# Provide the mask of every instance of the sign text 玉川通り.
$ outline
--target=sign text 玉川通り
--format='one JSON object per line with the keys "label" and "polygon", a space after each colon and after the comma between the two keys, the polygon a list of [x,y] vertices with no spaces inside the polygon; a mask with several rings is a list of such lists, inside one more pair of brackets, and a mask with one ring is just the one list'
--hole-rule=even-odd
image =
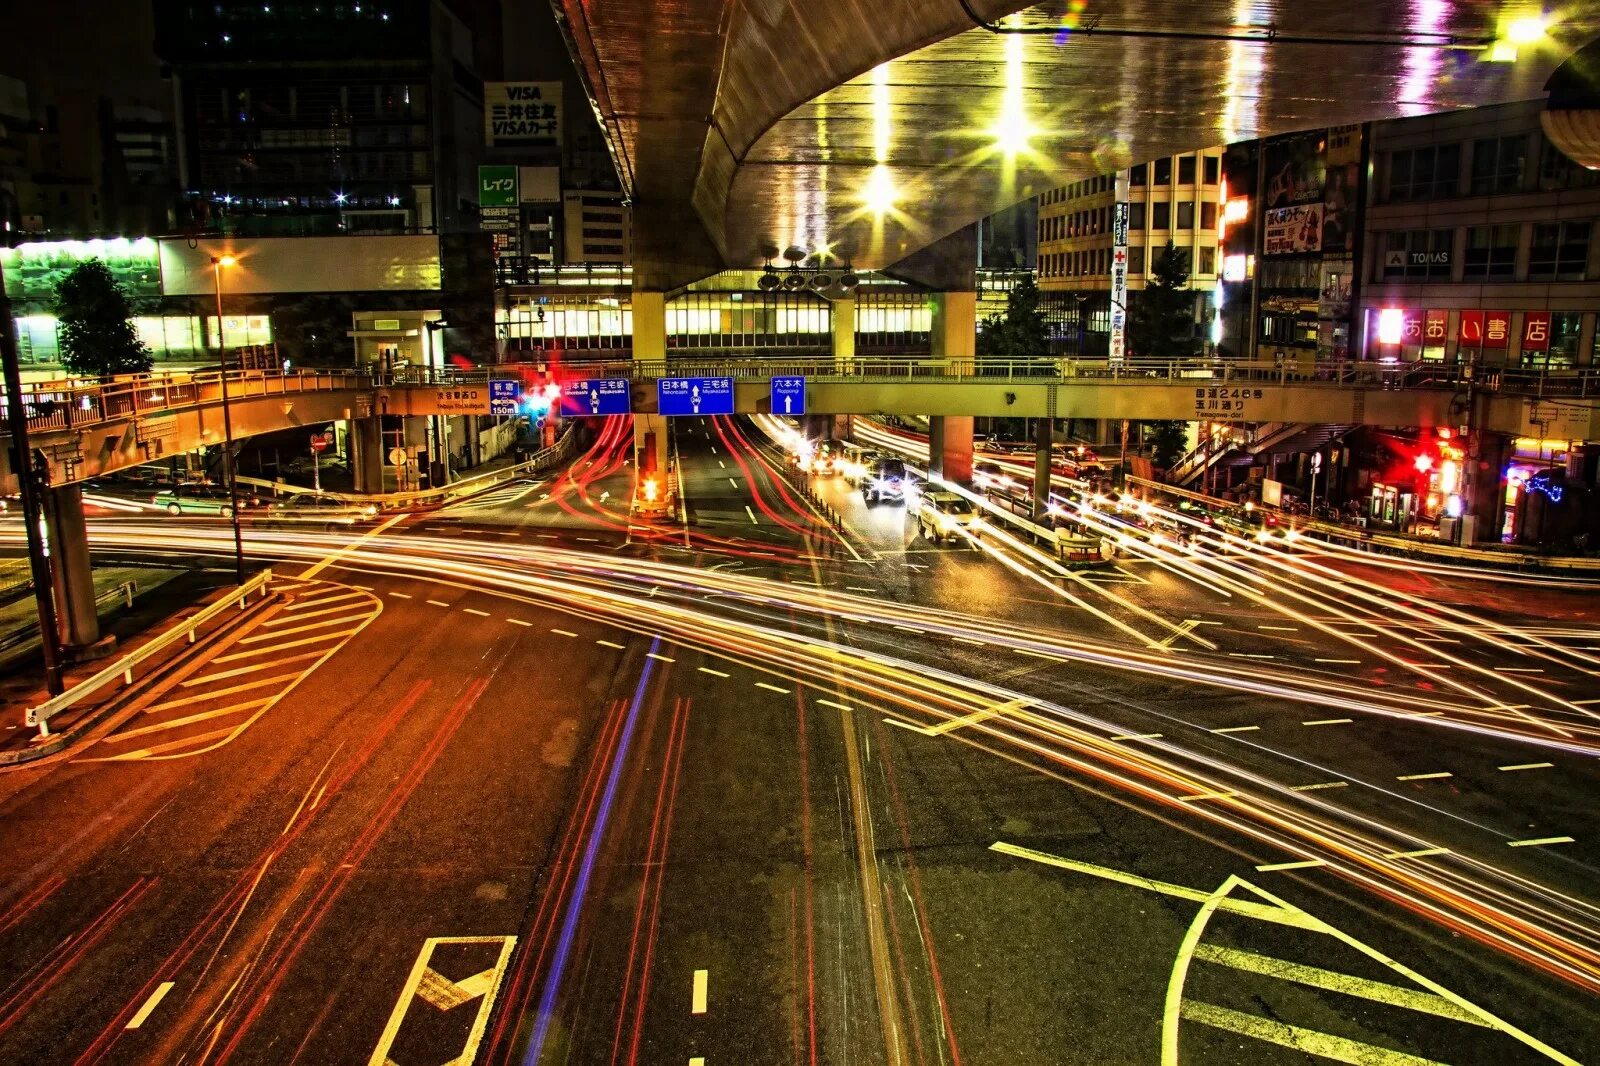
{"label": "sign text \u7389\u5ddd\u901a\u308a", "polygon": [[1212,387],[1197,387],[1194,391],[1194,417],[1198,420],[1221,417],[1232,420],[1256,418],[1254,402],[1263,400],[1267,390],[1257,387],[1216,386]]}
{"label": "sign text \u7389\u5ddd\u901a\u308a", "polygon": [[625,378],[576,380],[564,384],[559,402],[559,412],[565,416],[594,416],[625,415],[631,413],[630,381]]}
{"label": "sign text \u7389\u5ddd\u901a\u308a", "polygon": [[732,378],[663,378],[658,380],[658,410],[661,415],[695,416],[700,415],[726,415],[734,413],[734,388]]}
{"label": "sign text \u7389\u5ddd\u901a\u308a", "polygon": [[772,377],[770,384],[771,413],[781,415],[802,415],[806,413],[805,400],[805,378],[797,376]]}

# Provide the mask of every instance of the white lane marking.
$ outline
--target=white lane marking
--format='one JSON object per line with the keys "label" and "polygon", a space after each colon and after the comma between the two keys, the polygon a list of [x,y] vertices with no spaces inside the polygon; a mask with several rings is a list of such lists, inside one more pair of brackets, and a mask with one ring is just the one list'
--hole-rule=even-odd
{"label": "white lane marking", "polygon": [[859,592],[863,593],[872,594],[878,591],[874,588],[855,586],[845,586],[847,591]]}
{"label": "white lane marking", "polygon": [[987,642],[971,638],[959,636],[953,636],[952,639],[956,641],[976,646],[987,646]]}
{"label": "white lane marking", "polygon": [[1230,657],[1270,660],[1277,657],[1269,654],[1249,653],[1228,653]]}
{"label": "white lane marking", "polygon": [[599,645],[619,650],[623,650],[626,647],[622,644],[602,639],[598,639],[594,642]]}
{"label": "white lane marking", "polygon": [[739,487],[736,479],[729,475],[728,479],[731,485],[736,489]]}
{"label": "white lane marking", "polygon": [[490,612],[472,608],[463,608],[463,612],[477,616],[486,617],[490,616]]}
{"label": "white lane marking", "polygon": [[793,690],[773,685],[763,682],[756,682],[754,686],[782,694],[788,694]]}
{"label": "white lane marking", "polygon": [[745,509],[752,524],[759,524],[757,518],[749,505],[745,505]]}
{"label": "white lane marking", "polygon": [[184,681],[180,687],[187,688],[210,682],[243,675],[275,667],[282,664],[316,657],[324,653],[320,651],[311,651],[225,671],[207,674]]}
{"label": "white lane marking", "polygon": [[1449,772],[1435,772],[1431,773],[1402,775],[1397,776],[1396,780],[1401,781],[1408,781],[1431,780],[1451,778],[1453,774]]}
{"label": "white lane marking", "polygon": [[1334,781],[1297,786],[1291,786],[1291,791],[1308,791],[1347,787],[1350,782],[1344,781]]}
{"label": "white lane marking", "polygon": [[1178,797],[1180,802],[1192,802],[1235,797],[1239,795],[1238,791],[1222,790],[1194,794],[1186,796]]}
{"label": "white lane marking", "polygon": [[524,620],[513,618],[508,618],[505,620],[511,624],[527,627],[531,627],[533,623]]}
{"label": "white lane marking", "polygon": [[305,621],[309,619],[348,612],[353,604],[341,604],[341,605],[298,615],[290,615],[286,613],[278,617],[270,619],[262,624],[262,628],[275,628],[281,626]]}
{"label": "white lane marking", "polygon": [[1389,859],[1430,857],[1439,855],[1450,854],[1450,849],[1442,847],[1431,847],[1409,851],[1396,851],[1385,854],[1384,858]]}
{"label": "white lane marking", "polygon": [[900,625],[895,625],[891,628],[902,631],[917,634],[925,634],[926,630]]}
{"label": "white lane marking", "polygon": [[390,591],[387,595],[394,598],[407,599],[413,599],[411,595],[403,593]]}
{"label": "white lane marking", "polygon": [[451,606],[448,602],[431,599],[424,601],[430,605],[445,607]]}
{"label": "white lane marking", "polygon": [[854,708],[852,706],[820,698],[815,701],[820,705],[847,712],[853,712]]}
{"label": "white lane marking", "polygon": [[1572,836],[1555,836],[1553,837],[1539,838],[1507,842],[1509,847],[1525,847],[1569,843],[1575,842]]}
{"label": "white lane marking", "polygon": [[369,530],[343,547],[333,552],[297,575],[298,581],[308,581],[341,558],[357,550],[368,541],[384,533],[408,517],[408,514],[400,513]]}
{"label": "white lane marking", "polygon": [[1333,719],[1311,720],[1302,722],[1302,726],[1319,726],[1337,724],[1352,724],[1354,719],[1348,718],[1335,718]]}
{"label": "white lane marking", "polygon": [[1261,728],[1259,725],[1241,725],[1239,726],[1209,729],[1209,732],[1220,734],[1227,734],[1240,732],[1257,731]]}
{"label": "white lane marking", "polygon": [[696,1015],[704,1015],[707,1011],[708,989],[708,969],[696,969],[693,975],[691,1014]]}
{"label": "white lane marking", "polygon": [[548,631],[554,634],[575,638],[579,635],[574,632],[568,631],[561,629],[553,628]]}
{"label": "white lane marking", "polygon": [[1015,648],[1014,651],[1019,654],[1029,655],[1033,657],[1047,659],[1059,662],[1068,662],[1069,660],[1064,657],[1023,648]]}
{"label": "white lane marking", "polygon": [[1554,764],[1550,762],[1536,762],[1538,763],[1515,764],[1499,766],[1498,769],[1503,772],[1517,771],[1544,768],[1552,768]]}
{"label": "white lane marking", "polygon": [[1259,630],[1268,631],[1299,632],[1298,627],[1277,626],[1263,625],[1259,625],[1255,628]]}
{"label": "white lane marking", "polygon": [[174,986],[174,982],[166,981],[160,983],[124,1028],[128,1030],[136,1030],[140,1028],[168,993]]}
{"label": "white lane marking", "polygon": [[291,604],[283,609],[286,614],[325,604],[360,597],[362,592],[350,591],[333,595],[323,596],[308,600]]}
{"label": "white lane marking", "polygon": [[1543,674],[1545,672],[1542,668],[1514,667],[1494,667],[1493,669],[1498,672],[1515,673]]}
{"label": "white lane marking", "polygon": [[697,668],[698,672],[704,673],[724,678],[731,677],[729,673],[707,667],[702,666]]}
{"label": "white lane marking", "polygon": [[722,460],[718,458],[719,468],[726,469],[726,463]]}
{"label": "white lane marking", "polygon": [[1160,733],[1148,733],[1144,734],[1124,734],[1110,737],[1109,740],[1114,742],[1121,741],[1141,739],[1160,739],[1164,735]]}
{"label": "white lane marking", "polygon": [[652,652],[647,652],[646,656],[653,659],[669,663],[675,663],[676,659],[671,657]]}
{"label": "white lane marking", "polygon": [[1344,659],[1316,658],[1312,661],[1319,663],[1332,664],[1361,665],[1362,660]]}

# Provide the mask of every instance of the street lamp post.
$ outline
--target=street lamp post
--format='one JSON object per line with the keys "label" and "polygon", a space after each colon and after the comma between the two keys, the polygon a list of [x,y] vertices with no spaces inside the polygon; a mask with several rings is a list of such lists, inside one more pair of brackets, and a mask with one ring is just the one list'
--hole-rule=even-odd
{"label": "street lamp post", "polygon": [[236,258],[230,254],[210,257],[213,268],[218,333],[219,363],[224,431],[224,470],[228,485],[231,518],[235,550],[236,580],[239,585],[244,585],[244,558],[234,455],[234,444],[229,396],[228,370],[225,345],[222,294],[222,269],[236,264]]}

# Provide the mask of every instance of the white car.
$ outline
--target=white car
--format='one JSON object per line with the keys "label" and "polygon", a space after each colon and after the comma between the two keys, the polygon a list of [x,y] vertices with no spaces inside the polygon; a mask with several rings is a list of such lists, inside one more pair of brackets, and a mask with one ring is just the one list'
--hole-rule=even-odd
{"label": "white car", "polygon": [[982,527],[979,509],[969,500],[953,492],[937,490],[923,493],[917,509],[920,531],[925,539],[937,543],[951,538],[976,540]]}

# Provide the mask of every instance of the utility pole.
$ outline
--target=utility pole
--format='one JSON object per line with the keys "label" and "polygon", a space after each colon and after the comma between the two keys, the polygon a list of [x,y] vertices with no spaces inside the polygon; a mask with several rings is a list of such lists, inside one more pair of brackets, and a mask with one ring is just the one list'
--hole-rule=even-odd
{"label": "utility pole", "polygon": [[45,486],[35,480],[10,302],[5,292],[3,275],[0,275],[0,360],[3,364],[8,419],[12,443],[12,470],[17,480],[39,621],[41,648],[48,692],[54,697],[64,691],[62,653],[55,609],[50,559],[47,555],[41,529],[40,492]]}

